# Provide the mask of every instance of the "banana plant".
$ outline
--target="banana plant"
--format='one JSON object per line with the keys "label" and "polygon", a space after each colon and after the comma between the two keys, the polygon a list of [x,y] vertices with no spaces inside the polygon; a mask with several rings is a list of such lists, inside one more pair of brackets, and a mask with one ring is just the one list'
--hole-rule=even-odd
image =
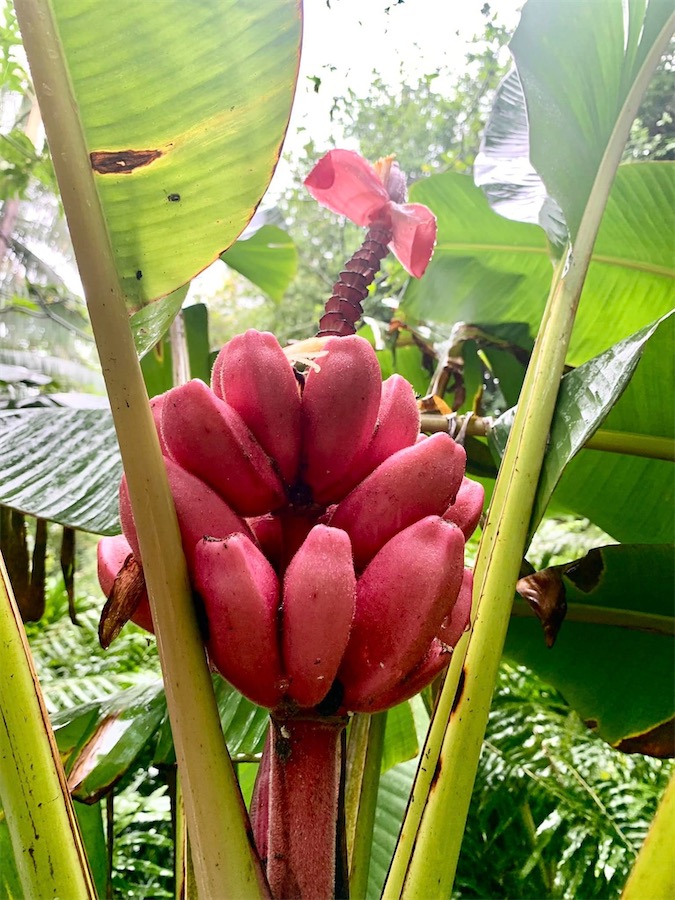
{"label": "banana plant", "polygon": [[[50,141],[110,397],[125,473],[121,508],[125,538],[104,544],[102,584],[131,583],[157,635],[198,889],[202,896],[329,896],[350,882],[355,897],[364,893],[385,723],[377,712],[419,689],[452,658],[438,701],[384,896],[450,894],[483,732],[524,549],[560,478],[611,408],[614,434],[628,432],[618,408],[660,365],[672,320],[661,307],[629,331],[615,325],[615,346],[586,371],[561,378],[565,363],[586,361],[590,345],[572,329],[582,289],[592,283],[589,267],[625,138],[645,86],[674,29],[675,17],[663,0],[608,1],[605,15],[581,1],[573,18],[568,5],[529,0],[512,44],[517,70],[504,84],[486,140],[485,157],[503,163],[518,140],[531,164],[521,184],[500,171],[486,186],[494,207],[526,222],[520,247],[535,242],[538,275],[554,260],[548,303],[525,271],[495,263],[496,240],[476,240],[477,267],[446,237],[462,207],[445,217],[438,202],[453,178],[444,175],[420,184],[406,207],[401,179],[389,160],[375,171],[350,156],[332,156],[307,180],[314,197],[371,229],[364,247],[344,268],[322,320],[320,339],[284,352],[270,336],[243,335],[224,347],[214,369],[211,388],[191,382],[149,409],[127,314],[141,315],[156,301],[166,322],[178,301],[169,296],[233,242],[255,209],[277,159],[297,71],[299,19],[295,3],[208,2],[196,12],[172,1],[160,18],[126,1],[117,11],[120,34],[93,0],[17,0],[18,14]],[[447,279],[471,302],[479,275],[500,288],[524,287],[525,318],[539,332],[514,412],[495,425],[491,439],[500,467],[476,562],[471,634],[462,635],[471,599],[471,577],[463,569],[463,538],[477,523],[479,489],[464,476],[463,451],[442,433],[415,443],[418,420],[411,390],[396,376],[381,390],[377,357],[352,332],[363,291],[390,243],[409,274],[422,276],[434,237],[422,203],[439,210],[439,245],[426,275],[406,292],[403,309],[447,295]],[[271,736],[251,805],[257,854],[246,833],[239,792],[226,751],[189,586],[198,587],[212,629],[207,640],[210,659],[237,688],[274,712]],[[322,798],[313,813],[334,827],[340,786],[339,749],[347,711],[356,711],[350,734],[346,849],[326,826],[312,831],[304,789],[313,782]],[[593,559],[582,599],[572,593],[581,564],[547,576],[570,593],[578,615],[601,617],[613,595],[602,596]],[[62,867],[84,897],[93,890],[74,826]],[[647,452],[637,432],[622,450],[666,462],[672,453],[672,435]],[[214,462],[200,428],[231,442],[236,466]],[[26,817],[4,771],[0,786],[10,826]],[[635,726],[642,736],[673,712],[656,702]],[[614,744],[634,736],[619,732],[588,696],[582,698]],[[637,627],[668,631],[667,614],[650,607]],[[43,890],[50,877],[40,867],[24,873],[27,892]],[[284,490],[300,465],[312,501]],[[276,620],[275,569],[284,572],[283,629]],[[310,839],[330,865],[318,872],[303,859]],[[27,694],[36,689],[24,652],[15,662]],[[609,547],[597,556],[603,571],[626,570]],[[657,287],[673,276],[667,259],[649,269]],[[587,416],[591,425],[577,428],[569,447],[563,423]],[[227,540],[199,542],[204,518]],[[338,611],[329,629],[315,611],[328,602]],[[420,625],[405,598],[420,587]],[[258,647],[227,632],[249,629],[261,638]],[[235,416],[244,421],[249,434],[232,443]],[[590,408],[582,401],[595,377],[599,395]],[[242,601],[238,612],[221,602],[229,590]],[[73,821],[61,779],[63,821]],[[281,796],[293,820],[290,830],[279,813]],[[515,634],[515,658],[531,641]],[[16,645],[21,629],[4,619]],[[601,381],[605,372],[616,371],[616,386]],[[178,85],[172,76],[177,64],[187,74]],[[518,586],[524,597],[535,593],[530,582]],[[458,193],[466,199],[474,189],[464,181]],[[614,604],[612,615],[636,622]],[[616,319],[634,321],[622,306]],[[167,473],[160,451],[174,460]],[[655,550],[655,566],[668,558]]]}

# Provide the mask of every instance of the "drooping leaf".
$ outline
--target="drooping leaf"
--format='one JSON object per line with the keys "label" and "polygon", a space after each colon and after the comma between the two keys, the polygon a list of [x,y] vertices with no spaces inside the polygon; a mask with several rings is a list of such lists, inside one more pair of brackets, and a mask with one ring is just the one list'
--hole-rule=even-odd
{"label": "drooping leaf", "polygon": [[673,644],[674,619],[671,588],[675,574],[675,555],[672,545],[617,545],[592,550],[582,559],[566,565],[553,574],[550,584],[561,583],[569,608],[552,649],[546,646],[540,623],[529,615],[524,601],[516,601],[505,648],[507,657],[531,668],[560,691],[591,728],[612,745],[663,757],[675,753],[672,741],[675,701],[672,688]]}
{"label": "drooping leaf", "polygon": [[[208,383],[210,378],[211,362],[209,348],[207,308],[204,304],[198,303],[185,307],[181,312],[189,362],[190,374],[192,378],[199,378]],[[163,335],[141,361],[141,366],[147,390],[150,397],[166,392],[174,386],[173,359],[171,337],[166,333],[174,317],[166,321],[166,326],[163,330]],[[158,303],[165,303],[168,297]]]}
{"label": "drooping leaf", "polygon": [[559,205],[549,196],[541,179],[532,166],[529,153],[529,132],[526,106],[521,82],[516,69],[512,69],[503,79],[497,90],[473,170],[475,184],[484,190],[492,208],[501,215],[511,220],[540,225],[553,245],[559,250],[564,246],[568,236],[565,220]]}
{"label": "drooping leaf", "polygon": [[[672,461],[594,450],[582,450],[585,443],[600,426],[628,450],[634,442],[638,453],[641,438],[647,443],[658,436],[673,442],[675,429],[671,412],[675,405],[675,364],[672,353],[675,342],[675,315],[670,314],[612,347],[607,351],[567,374],[562,380],[532,516],[531,529],[535,530],[553,494],[557,507],[587,517],[621,541],[657,542],[675,539],[671,513],[674,491]],[[503,453],[514,412],[510,410],[495,423],[491,439],[499,454]],[[620,497],[634,498],[634,502],[617,502]]]}
{"label": "drooping leaf", "polygon": [[5,413],[0,418],[0,502],[39,518],[51,520],[70,527],[101,534],[118,534],[117,492],[122,472],[121,463],[110,412],[106,410],[35,409],[22,411],[18,414]]}
{"label": "drooping leaf", "polygon": [[138,355],[141,360],[162,338],[166,333],[175,317],[179,313],[188,290],[187,286],[183,286],[168,296],[155,301],[139,310],[130,317],[130,325]]}
{"label": "drooping leaf", "polygon": [[[529,127],[529,159],[552,197],[562,209],[573,244],[608,147],[630,127],[649,78],[675,28],[675,13],[670,0],[630,0],[624,2],[589,3],[581,0],[553,3],[548,0],[528,0],[523,9],[518,27],[510,43],[525,97]],[[623,148],[623,138],[616,154],[617,161]]]}
{"label": "drooping leaf", "polygon": [[269,181],[279,155],[279,142],[288,121],[296,76],[300,34],[300,15],[296,2],[211,0],[196,5],[168,0],[160,8],[123,0],[112,17],[108,8],[92,0],[57,0],[52,7],[96,183],[124,291],[134,310],[177,289],[219,256],[245,227]]}
{"label": "drooping leaf", "polygon": [[[534,225],[508,221],[490,209],[486,198],[467,176],[450,173],[419,181],[410,188],[411,199],[428,205],[438,217],[438,244],[424,278],[410,282],[400,309],[410,323],[422,320],[450,325],[459,322],[480,324],[485,328],[496,322],[520,322],[529,324],[531,335],[536,335],[553,274],[543,230]],[[675,273],[675,251],[670,237],[675,230],[675,163],[646,163],[620,166],[605,210],[580,302],[566,362],[576,366],[670,311]]]}
{"label": "drooping leaf", "polygon": [[264,225],[251,236],[237,241],[227,250],[220,257],[226,264],[237,271],[258,287],[274,301],[279,303],[296,273],[298,264],[298,253],[294,243],[287,233],[280,228],[273,225]]}

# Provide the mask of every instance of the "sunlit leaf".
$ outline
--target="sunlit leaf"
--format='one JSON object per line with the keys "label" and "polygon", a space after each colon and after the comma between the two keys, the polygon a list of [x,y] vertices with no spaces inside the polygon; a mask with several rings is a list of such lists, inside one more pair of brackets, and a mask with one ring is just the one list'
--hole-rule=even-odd
{"label": "sunlit leaf", "polygon": [[237,241],[220,256],[223,262],[244,276],[277,303],[281,301],[286,290],[297,272],[298,262],[298,254],[294,243],[287,233],[274,225],[264,225],[251,236]]}
{"label": "sunlit leaf", "polygon": [[116,263],[126,296],[134,309],[177,289],[219,256],[231,244],[249,221],[273,173],[290,111],[299,54],[300,16],[297,3],[272,0],[206,0],[197,4],[166,0],[160,7],[123,0],[112,11],[95,0],[55,0],[53,10]]}
{"label": "sunlit leaf", "polygon": [[583,0],[553,3],[548,0],[528,0],[523,9],[519,25],[510,43],[525,97],[529,127],[529,155],[532,165],[563,212],[573,243],[607,150],[615,133],[627,133],[650,75],[675,28],[675,14],[670,0],[629,0],[625,2],[588,3]]}

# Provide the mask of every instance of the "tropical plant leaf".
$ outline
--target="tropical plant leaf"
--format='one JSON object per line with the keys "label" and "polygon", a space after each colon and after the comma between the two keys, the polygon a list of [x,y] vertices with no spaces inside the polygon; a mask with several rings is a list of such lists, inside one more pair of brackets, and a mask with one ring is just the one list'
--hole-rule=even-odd
{"label": "tropical plant leaf", "polygon": [[[573,244],[608,147],[621,132],[627,133],[651,74],[675,28],[675,14],[670,0],[630,0],[626,3],[605,2],[598,14],[598,4],[577,0],[554,4],[547,0],[528,0],[523,9],[518,27],[510,43],[526,99],[529,130],[529,159],[546,186],[548,193],[561,206]],[[623,148],[623,138],[616,158]]]}
{"label": "tropical plant leaf", "polygon": [[139,359],[143,358],[162,338],[166,334],[176,316],[180,311],[188,290],[188,286],[183,286],[169,295],[153,302],[139,310],[130,317],[130,325]]}
{"label": "tropical plant leaf", "polygon": [[[149,751],[155,764],[173,764],[175,760],[165,696],[161,682],[153,680],[134,688],[63,711],[54,717],[53,725],[73,796],[80,801],[92,803],[109,791],[127,774],[143,753]],[[221,721],[231,755],[236,760],[249,760],[262,752],[268,721],[267,711],[249,702],[217,675],[214,680]]]}
{"label": "tropical plant leaf", "polygon": [[38,409],[0,415],[0,502],[34,516],[83,530],[101,534],[118,534],[117,495],[122,469],[111,416],[108,410]]}
{"label": "tropical plant leaf", "polygon": [[22,366],[55,380],[61,384],[66,383],[71,386],[95,393],[100,394],[104,393],[104,384],[102,376],[99,371],[76,360],[36,352],[0,347],[0,363],[11,365]]}
{"label": "tropical plant leaf", "polygon": [[388,711],[385,729],[381,769],[383,774],[396,765],[414,758],[419,754],[419,747],[416,729],[410,702],[406,701]]}
{"label": "tropical plant leaf", "polygon": [[501,215],[512,220],[540,225],[553,245],[560,251],[568,239],[567,228],[561,208],[548,194],[542,180],[531,165],[529,153],[529,131],[526,104],[518,72],[514,67],[504,78],[497,89],[488,121],[483,135],[480,151],[475,160],[473,170],[475,184],[483,189],[492,208]]}
{"label": "tropical plant leaf", "polygon": [[105,897],[109,880],[107,847],[103,827],[103,822],[101,804],[90,805],[75,801],[74,808],[84,843],[88,862],[92,873],[98,897]]}
{"label": "tropical plant leaf", "polygon": [[[479,324],[489,332],[493,322],[526,322],[533,336],[537,331],[553,275],[545,235],[538,226],[505,220],[491,209],[482,192],[466,176],[450,173],[419,181],[410,188],[411,200],[427,204],[438,217],[438,244],[424,278],[410,281],[399,312],[411,325],[419,320],[450,325],[460,322]],[[649,163],[620,166],[607,204],[584,287],[567,358],[569,365],[578,365],[670,311],[675,273],[675,253],[670,235],[675,231],[675,163]]]}
{"label": "tropical plant leaf", "polygon": [[0,896],[8,898],[21,898],[24,894],[23,887],[16,866],[10,833],[5,814],[0,804]]}
{"label": "tropical plant leaf", "polygon": [[284,230],[274,225],[263,225],[250,236],[236,241],[230,248],[220,255],[221,260],[245,277],[277,303],[281,301],[286,290],[296,274],[298,265],[298,255],[296,245]]}
{"label": "tropical plant leaf", "polygon": [[109,9],[91,0],[57,0],[52,8],[99,195],[123,289],[134,310],[177,289],[219,256],[245,227],[269,181],[278,158],[280,137],[285,132],[296,78],[300,35],[300,14],[296,3],[208,0],[196,6],[169,0],[162,5],[161,16],[154,7],[123,0],[111,18]]}
{"label": "tropical plant leaf", "polygon": [[[606,430],[624,450],[629,450],[643,438],[646,443],[657,437],[674,440],[674,426],[670,412],[675,405],[675,365],[671,351],[675,341],[675,315],[671,314],[628,338],[566,375],[562,381],[532,515],[531,530],[536,528],[564,471],[610,413]],[[672,507],[673,489],[672,465],[668,461],[587,450],[570,471],[574,490],[568,484],[556,497],[557,505],[589,518],[609,533],[621,540],[657,542],[674,539],[669,511]],[[514,412],[512,408],[495,422],[489,439],[500,457],[503,453]],[[616,503],[617,494],[629,496],[640,493],[640,502],[628,506]],[[652,390],[655,383],[661,386],[658,391]]]}
{"label": "tropical plant leaf", "polygon": [[[674,755],[672,720],[675,714],[672,680],[674,618],[671,592],[675,574],[675,556],[672,545],[616,545],[592,550],[582,559],[531,577],[546,585],[542,593],[560,591],[567,604],[567,614],[551,650],[546,646],[539,621],[531,617],[524,601],[517,602],[505,645],[505,656],[529,667],[560,691],[588,725],[613,746],[660,756]],[[517,590],[523,593],[532,582],[522,579]]]}

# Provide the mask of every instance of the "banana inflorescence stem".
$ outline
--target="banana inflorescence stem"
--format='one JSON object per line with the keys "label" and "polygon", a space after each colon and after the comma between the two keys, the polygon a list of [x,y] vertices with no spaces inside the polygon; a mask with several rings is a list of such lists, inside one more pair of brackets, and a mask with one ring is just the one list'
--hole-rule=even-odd
{"label": "banana inflorescence stem", "polygon": [[[271,717],[270,738],[265,752],[269,755],[269,781],[261,793],[268,792],[266,849],[268,878],[272,894],[275,899],[329,900],[336,896],[336,844],[341,766],[341,735],[347,720],[342,717]],[[260,839],[259,829],[254,822],[256,837]]]}
{"label": "banana inflorescence stem", "polygon": [[325,306],[325,312],[320,321],[318,336],[340,336],[354,334],[356,322],[363,314],[362,304],[368,293],[368,288],[379,270],[382,259],[388,254],[388,245],[392,238],[392,230],[382,225],[375,225],[368,230],[364,242],[348,261],[332,289],[332,294]]}

